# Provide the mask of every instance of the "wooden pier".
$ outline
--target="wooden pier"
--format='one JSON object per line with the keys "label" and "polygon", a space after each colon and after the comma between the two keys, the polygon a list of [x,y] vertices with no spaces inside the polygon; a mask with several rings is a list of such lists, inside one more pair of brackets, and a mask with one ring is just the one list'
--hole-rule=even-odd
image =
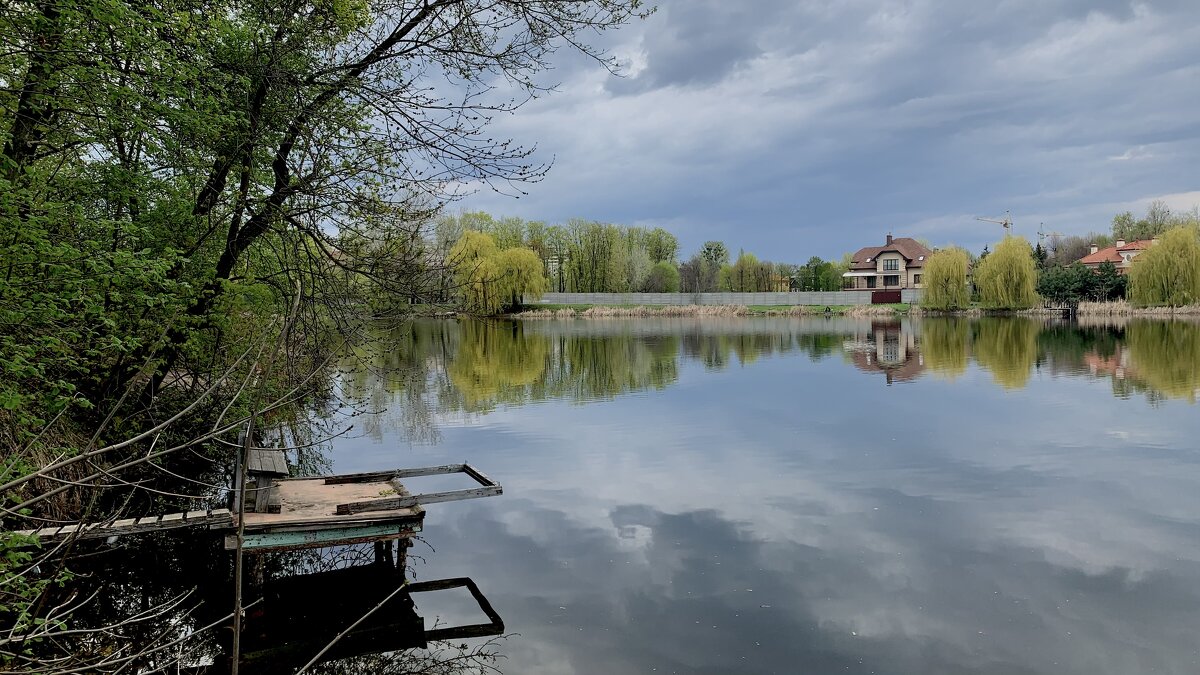
{"label": "wooden pier", "polygon": [[[56,543],[70,538],[85,539],[106,538],[192,527],[223,533],[226,550],[241,547],[244,551],[265,552],[379,541],[411,537],[422,530],[426,504],[500,495],[503,487],[467,463],[442,466],[306,478],[281,478],[287,474],[282,452],[255,451],[246,466],[254,482],[247,488],[245,507],[165,514],[97,523],[83,523],[21,531],[17,533],[37,538],[40,543]],[[411,494],[400,479],[461,472],[475,481],[480,487],[423,494]],[[238,508],[244,510],[239,528]]]}

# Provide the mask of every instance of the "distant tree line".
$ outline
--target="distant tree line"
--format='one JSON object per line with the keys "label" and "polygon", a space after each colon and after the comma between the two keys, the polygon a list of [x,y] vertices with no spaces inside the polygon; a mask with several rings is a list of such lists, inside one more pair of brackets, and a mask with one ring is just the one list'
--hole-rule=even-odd
{"label": "distant tree line", "polygon": [[842,275],[849,267],[849,254],[837,263],[812,257],[803,265],[761,260],[751,252],[741,251],[733,261],[724,242],[708,241],[686,261],[678,263],[679,247],[677,238],[665,229],[615,225],[577,218],[558,225],[510,217],[496,218],[482,211],[440,215],[433,226],[429,254],[435,266],[447,269],[430,293],[441,301],[456,297],[478,307],[491,305],[483,301],[480,274],[498,273],[494,267],[479,264],[471,257],[475,278],[471,283],[461,270],[452,250],[468,231],[487,234],[498,251],[528,249],[540,263],[547,292],[688,292],[830,291],[842,289]]}
{"label": "distant tree line", "polygon": [[670,292],[679,290],[679,273],[675,262],[678,251],[678,242],[674,235],[661,228],[629,227],[574,218],[561,226],[509,217],[497,219],[486,213],[469,212],[456,215],[442,215],[434,225],[434,251],[445,259],[450,248],[467,231],[477,231],[490,235],[500,249],[523,248],[530,249],[539,260],[550,291],[563,292]]}
{"label": "distant tree line", "polygon": [[[813,257],[803,264],[767,261],[741,249],[733,260],[725,242],[708,241],[680,264],[678,239],[665,229],[618,225],[580,219],[555,224],[512,218],[496,218],[481,211],[441,215],[435,222],[430,248],[431,268],[444,271],[434,276],[432,295],[441,302],[455,297],[465,306],[492,311],[517,307],[523,295],[557,292],[759,292],[840,290],[852,257],[848,254],[836,262]],[[1189,244],[1200,231],[1197,209],[1175,215],[1162,201],[1155,201],[1141,219],[1127,212],[1114,216],[1109,234],[1064,237],[1056,235],[1032,246],[1021,237],[1008,237],[974,257],[956,246],[934,251],[925,268],[925,306],[935,309],[958,309],[974,303],[993,309],[1029,308],[1043,299],[1054,302],[1105,301],[1127,298],[1144,305],[1175,305],[1199,302],[1200,249]],[[1078,264],[1093,246],[1106,247],[1118,240],[1160,238],[1164,243],[1142,252],[1126,276],[1111,262],[1094,268]],[[487,235],[490,245],[477,238],[456,253],[455,248],[470,231]]]}

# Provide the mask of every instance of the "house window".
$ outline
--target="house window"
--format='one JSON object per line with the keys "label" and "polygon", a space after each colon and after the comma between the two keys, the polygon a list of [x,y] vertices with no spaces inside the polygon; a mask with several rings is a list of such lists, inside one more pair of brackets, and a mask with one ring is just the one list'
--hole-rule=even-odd
{"label": "house window", "polygon": [[884,259],[883,269],[886,271],[899,271],[899,259]]}
{"label": "house window", "polygon": [[899,286],[899,275],[885,275],[884,278],[884,286]]}
{"label": "house window", "polygon": [[921,274],[914,274],[913,277],[913,283],[916,284],[920,284],[921,282]]}
{"label": "house window", "polygon": [[877,277],[873,276],[867,276],[866,279],[866,288],[876,288],[876,283]]}

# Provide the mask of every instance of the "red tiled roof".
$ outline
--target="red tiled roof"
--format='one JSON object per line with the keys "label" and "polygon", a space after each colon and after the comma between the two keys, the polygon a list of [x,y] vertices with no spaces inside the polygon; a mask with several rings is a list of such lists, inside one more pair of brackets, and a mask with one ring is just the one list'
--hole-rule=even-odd
{"label": "red tiled roof", "polygon": [[1111,262],[1115,264],[1122,262],[1123,258],[1121,252],[1133,250],[1144,250],[1149,248],[1153,244],[1153,240],[1141,240],[1126,243],[1120,246],[1115,245],[1101,249],[1080,259],[1076,262],[1085,265],[1093,264],[1098,265],[1104,262]]}
{"label": "red tiled roof", "polygon": [[864,247],[853,255],[850,270],[876,269],[876,258],[883,252],[894,251],[905,257],[907,267],[923,267],[925,260],[932,255],[931,251],[914,239],[906,237],[899,237],[892,240],[891,244],[873,247]]}

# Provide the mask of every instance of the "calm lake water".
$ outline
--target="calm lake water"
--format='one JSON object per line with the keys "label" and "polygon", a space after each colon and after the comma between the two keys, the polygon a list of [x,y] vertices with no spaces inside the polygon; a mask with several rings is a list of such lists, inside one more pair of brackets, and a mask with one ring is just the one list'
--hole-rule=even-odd
{"label": "calm lake water", "polygon": [[1086,325],[1008,318],[877,321],[840,319],[708,318],[499,322],[454,321],[415,323],[361,349],[339,377],[339,393],[347,402],[332,422],[356,427],[333,443],[332,470],[347,472],[470,461],[504,485],[503,497],[429,506],[415,578],[472,576],[514,633],[498,644],[505,673],[782,673],[1195,674],[1200,664],[1200,324],[1141,321]]}

